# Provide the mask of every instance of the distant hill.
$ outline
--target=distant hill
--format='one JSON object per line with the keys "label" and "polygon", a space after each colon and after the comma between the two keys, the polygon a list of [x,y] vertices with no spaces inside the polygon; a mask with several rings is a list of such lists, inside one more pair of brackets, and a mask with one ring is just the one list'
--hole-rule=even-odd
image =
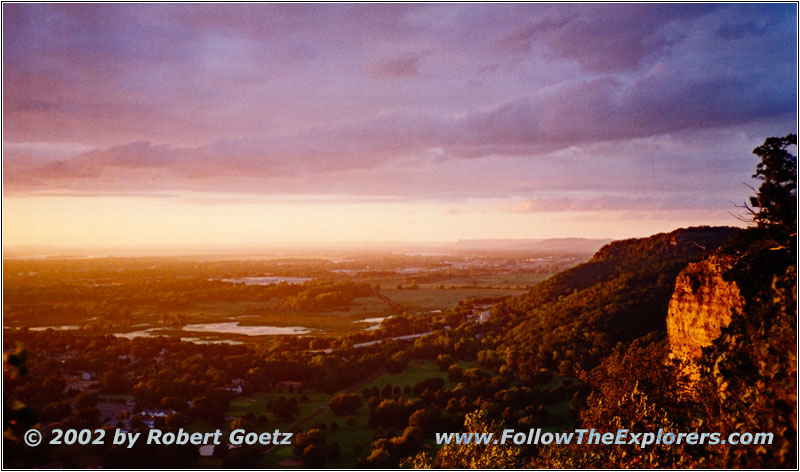
{"label": "distant hill", "polygon": [[552,238],[550,239],[476,239],[460,240],[448,246],[453,249],[459,251],[522,251],[550,253],[593,253],[613,240],[609,239],[563,238]]}

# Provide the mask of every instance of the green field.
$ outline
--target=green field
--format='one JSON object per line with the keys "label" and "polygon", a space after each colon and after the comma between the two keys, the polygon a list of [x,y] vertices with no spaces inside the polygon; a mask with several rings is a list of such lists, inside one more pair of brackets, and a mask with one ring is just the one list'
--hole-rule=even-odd
{"label": "green field", "polygon": [[[341,456],[335,459],[329,459],[325,464],[324,468],[353,468],[359,457],[369,450],[375,430],[368,429],[367,425],[369,414],[368,405],[364,405],[353,415],[356,423],[352,426],[346,426],[346,417],[336,416],[329,408],[317,416],[301,429],[306,430],[311,429],[322,422],[327,426],[326,443],[338,442],[341,452]],[[294,455],[291,446],[281,446],[274,450],[260,461],[259,465],[266,468],[283,468],[280,462],[286,460],[302,460]],[[333,422],[337,423],[339,427],[337,431],[333,432],[330,427]],[[361,448],[362,452],[358,455],[353,451],[357,443]],[[304,466],[296,465],[300,468]]]}
{"label": "green field", "polygon": [[[308,430],[320,423],[326,424],[328,428],[326,435],[328,443],[335,441],[339,444],[341,451],[341,457],[326,462],[325,468],[350,468],[354,466],[357,459],[367,452],[375,431],[367,427],[369,412],[368,406],[365,404],[354,413],[355,425],[348,427],[346,423],[346,418],[335,415],[331,410],[327,409],[303,426],[302,430]],[[366,388],[376,387],[381,388],[388,383],[402,388],[407,385],[412,387],[417,383],[428,378],[437,377],[445,379],[445,388],[453,387],[453,383],[448,380],[446,372],[442,372],[434,362],[414,360],[410,362],[408,366],[403,372],[395,374],[385,372],[353,393],[360,394]],[[278,447],[258,464],[268,468],[283,468],[279,463],[284,460],[297,460],[290,447]],[[338,431],[332,433],[330,426],[333,421],[339,425]],[[462,368],[469,368],[476,367],[477,363],[463,363]],[[360,446],[362,452],[357,454],[353,451],[356,445]],[[405,397],[413,397],[413,394],[404,394]]]}
{"label": "green field", "polygon": [[[367,388],[376,387],[381,388],[387,384],[391,384],[393,387],[398,386],[402,388],[406,386],[412,387],[416,384],[429,378],[441,378],[445,380],[445,388],[453,387],[455,383],[449,380],[447,372],[440,370],[438,366],[432,361],[412,360],[404,371],[396,374],[390,373],[385,373],[380,375],[360,389],[359,393]],[[466,362],[462,361],[457,363],[462,369],[479,368],[483,369],[477,362]]]}
{"label": "green field", "polygon": [[[323,393],[310,391],[306,392],[290,394],[273,392],[274,393],[262,393],[242,396],[232,401],[227,414],[233,417],[242,417],[252,412],[255,416],[264,415],[269,419],[265,431],[271,427],[290,426],[296,421],[282,422],[268,412],[267,406],[270,401],[277,400],[280,396],[297,397],[300,414],[297,418],[297,421],[309,415],[321,407],[327,404],[331,397],[331,395]],[[301,401],[300,398],[304,395],[308,396],[308,401]]]}
{"label": "green field", "polygon": [[415,289],[405,289],[387,288],[381,290],[381,293],[410,311],[424,311],[441,310],[458,305],[459,301],[471,297],[478,298],[511,296],[518,295],[528,292],[524,290],[486,289],[429,289],[425,288]]}
{"label": "green field", "polygon": [[243,326],[301,326],[332,334],[339,334],[356,330],[368,326],[353,322],[358,320],[392,314],[390,305],[377,297],[363,297],[354,299],[348,310],[288,312],[281,309],[273,303],[265,302],[250,302],[199,304],[191,309],[180,312],[186,316],[186,324],[201,323],[211,323],[237,321]]}
{"label": "green field", "polygon": [[201,338],[210,341],[232,340],[242,342],[262,342],[271,340],[273,336],[251,336],[246,334],[210,332],[202,331],[195,332],[184,330],[177,326],[164,325],[161,321],[162,316],[180,317],[182,325],[238,322],[240,326],[272,326],[281,327],[294,326],[307,328],[313,331],[309,334],[323,334],[338,335],[350,333],[369,327],[369,323],[357,323],[366,318],[384,317],[399,314],[390,304],[377,297],[362,297],[354,299],[348,310],[337,310],[317,312],[287,312],[269,302],[227,302],[198,304],[191,308],[170,311],[146,310],[136,314],[134,325],[124,331],[115,329],[97,330],[101,333],[116,334],[158,328],[157,335]]}
{"label": "green field", "polygon": [[525,273],[521,274],[503,274],[453,277],[430,283],[420,283],[420,287],[432,288],[441,285],[446,287],[453,286],[471,286],[469,285],[481,286],[502,287],[506,288],[520,286],[532,286],[550,277],[550,274],[540,274]]}
{"label": "green field", "polygon": [[[316,312],[285,312],[270,302],[203,303],[187,309],[167,312],[145,310],[136,315],[136,324],[128,331],[141,331],[152,328],[159,328],[158,335],[194,337],[210,341],[232,340],[242,342],[265,342],[271,340],[272,336],[250,336],[245,334],[186,331],[176,326],[167,326],[160,322],[161,316],[180,316],[183,324],[203,324],[237,322],[241,326],[275,326],[279,327],[296,326],[312,329],[311,334],[341,335],[358,331],[371,326],[357,321],[369,318],[384,317],[399,314],[400,310],[378,297],[361,297],[354,300],[348,310]],[[380,292],[409,313],[427,312],[455,307],[462,299],[473,298],[514,296],[527,292],[523,290],[480,288],[441,289],[433,288],[407,289],[385,288]],[[112,329],[108,334],[116,334]]]}

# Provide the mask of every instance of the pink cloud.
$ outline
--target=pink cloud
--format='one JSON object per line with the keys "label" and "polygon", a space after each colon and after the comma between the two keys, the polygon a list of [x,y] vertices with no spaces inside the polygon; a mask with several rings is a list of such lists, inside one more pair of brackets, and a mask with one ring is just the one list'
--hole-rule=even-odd
{"label": "pink cloud", "polygon": [[523,213],[573,212],[577,211],[582,212],[611,211],[625,210],[646,211],[672,210],[676,208],[693,209],[704,209],[715,208],[719,206],[719,202],[709,201],[696,195],[676,196],[672,195],[657,197],[648,196],[644,197],[635,197],[622,193],[616,195],[612,194],[600,195],[589,197],[578,197],[568,194],[555,197],[540,197],[528,199],[505,205],[504,210],[510,213]]}
{"label": "pink cloud", "polygon": [[[7,192],[62,192],[80,194],[161,194],[177,191],[305,194],[325,193],[406,198],[513,198],[523,202],[514,211],[692,204],[677,198],[640,201],[630,195],[653,190],[678,193],[703,201],[739,185],[753,173],[748,154],[760,138],[796,129],[796,11],[792,5],[495,5],[491,4],[381,5],[233,5],[129,4],[95,5],[8,4],[4,6],[4,187]],[[599,192],[605,199],[542,201],[539,194],[550,190]],[[691,146],[645,149],[638,144],[660,137],[686,141],[700,135]],[[56,153],[15,144],[30,142],[49,144],[68,142],[76,147]]]}
{"label": "pink cloud", "polygon": [[397,79],[418,76],[419,70],[420,57],[412,54],[406,55],[378,62],[370,65],[369,69],[371,73],[377,77],[393,78]]}

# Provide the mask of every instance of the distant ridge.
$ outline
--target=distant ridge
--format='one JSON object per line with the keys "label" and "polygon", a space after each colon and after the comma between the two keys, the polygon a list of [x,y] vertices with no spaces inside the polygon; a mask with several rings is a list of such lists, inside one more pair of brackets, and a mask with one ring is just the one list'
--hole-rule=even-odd
{"label": "distant ridge", "polygon": [[456,250],[488,250],[495,251],[499,250],[514,251],[552,252],[565,253],[589,253],[593,254],[601,248],[612,241],[612,239],[563,238],[552,238],[548,239],[474,239],[460,240],[448,246]]}
{"label": "distant ridge", "polygon": [[548,239],[466,239],[453,242],[368,242],[343,242],[321,243],[308,242],[223,245],[182,245],[107,247],[40,245],[16,245],[3,247],[3,258],[8,259],[42,259],[57,258],[189,256],[210,255],[271,257],[315,253],[321,251],[345,252],[360,251],[425,251],[439,253],[447,253],[463,251],[516,252],[549,253],[591,255],[613,240],[607,239],[564,238],[552,238]]}

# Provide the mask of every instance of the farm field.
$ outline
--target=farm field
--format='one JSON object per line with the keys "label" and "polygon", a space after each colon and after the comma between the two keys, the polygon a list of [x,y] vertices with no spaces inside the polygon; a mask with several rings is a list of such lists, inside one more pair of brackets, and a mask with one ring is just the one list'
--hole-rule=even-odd
{"label": "farm field", "polygon": [[485,289],[431,289],[427,288],[411,289],[395,289],[389,288],[382,290],[382,294],[413,312],[423,312],[444,309],[455,306],[462,300],[470,298],[500,297],[518,295],[527,292],[523,290]]}
{"label": "farm field", "polygon": [[[358,321],[409,313],[425,313],[454,307],[467,298],[499,298],[521,294],[553,273],[526,269],[522,262],[527,256],[521,253],[514,258],[500,253],[495,259],[484,255],[473,268],[471,258],[406,256],[354,258],[345,264],[321,258],[271,261],[215,261],[162,258],[100,259],[12,259],[4,261],[4,327],[67,330],[116,335],[128,338],[161,336],[178,337],[191,342],[223,342],[264,343],[282,334],[339,335],[358,332],[377,325]],[[554,257],[552,264],[566,267],[580,259]],[[339,269],[343,266],[369,269]]]}

